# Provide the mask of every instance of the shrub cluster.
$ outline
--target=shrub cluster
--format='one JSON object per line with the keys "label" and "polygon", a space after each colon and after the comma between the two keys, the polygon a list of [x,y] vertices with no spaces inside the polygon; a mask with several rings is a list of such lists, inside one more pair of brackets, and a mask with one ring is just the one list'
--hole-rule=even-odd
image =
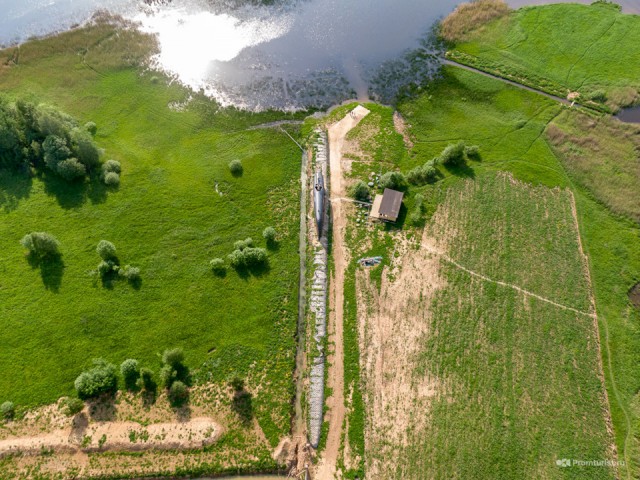
{"label": "shrub cluster", "polygon": [[448,166],[458,166],[464,164],[465,160],[465,143],[461,141],[455,144],[449,144],[442,152],[439,158],[441,163]]}
{"label": "shrub cluster", "polygon": [[221,258],[215,258],[210,261],[210,266],[213,272],[217,275],[223,275],[226,271],[224,260]]}
{"label": "shrub cluster", "polygon": [[386,188],[397,190],[404,188],[406,185],[406,180],[404,176],[401,172],[394,171],[390,171],[382,175],[380,179],[380,185],[383,189]]}
{"label": "shrub cluster", "polygon": [[277,233],[275,229],[273,227],[269,226],[270,227],[266,227],[263,231],[263,238],[266,240],[267,244],[272,244],[276,242],[277,238]]}
{"label": "shrub cluster", "polygon": [[52,235],[46,232],[31,232],[23,237],[20,242],[29,252],[29,254],[36,256],[40,258],[49,257],[59,255],[59,241]]}
{"label": "shrub cluster", "polygon": [[263,248],[259,248],[253,247],[253,241],[250,237],[246,239],[237,241],[234,244],[234,251],[227,256],[232,267],[237,269],[242,268],[253,268],[265,265],[268,263],[268,258],[267,251]]}
{"label": "shrub cluster", "polygon": [[421,166],[418,166],[408,172],[407,177],[406,176],[408,182],[415,185],[422,185],[436,181],[438,175],[438,171],[436,167],[436,159],[432,159]]}
{"label": "shrub cluster", "polygon": [[184,363],[184,352],[179,348],[164,350],[162,357],[163,366],[160,375],[163,384],[168,391],[168,397],[172,406],[177,407],[181,406],[188,400],[189,394],[187,385],[190,383],[190,375],[188,367]]}
{"label": "shrub cluster", "polygon": [[24,170],[30,167],[38,168],[44,166],[57,175],[69,181],[84,177],[99,165],[100,152],[87,128],[80,127],[75,119],[51,107],[20,100],[13,103],[4,97],[0,97],[0,157],[0,167],[15,168]]}
{"label": "shrub cluster", "polygon": [[129,265],[121,267],[118,259],[115,245],[107,240],[101,240],[96,247],[96,251],[102,259],[97,268],[97,272],[103,280],[112,280],[114,275],[127,280],[132,283],[140,280],[140,268]]}
{"label": "shrub cluster", "polygon": [[113,160],[107,160],[102,166],[102,175],[105,185],[114,187],[120,185],[120,180],[121,166],[119,161]]}
{"label": "shrub cluster", "polygon": [[76,379],[74,384],[79,398],[83,400],[92,399],[104,394],[114,394],[117,390],[117,384],[116,367],[103,359],[95,359],[93,368],[80,374]]}
{"label": "shrub cluster", "polygon": [[351,197],[357,200],[362,201],[366,201],[370,198],[370,193],[368,185],[364,181],[360,180],[350,187],[348,192]]}

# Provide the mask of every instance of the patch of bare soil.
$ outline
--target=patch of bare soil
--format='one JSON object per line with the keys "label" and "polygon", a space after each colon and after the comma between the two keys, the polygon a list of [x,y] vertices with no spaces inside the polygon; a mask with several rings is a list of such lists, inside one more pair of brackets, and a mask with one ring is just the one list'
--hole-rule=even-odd
{"label": "patch of bare soil", "polygon": [[393,117],[393,121],[395,129],[403,138],[406,149],[408,150],[412,149],[413,143],[409,135],[409,129],[404,119],[400,113],[394,110]]}
{"label": "patch of bare soil", "polygon": [[638,283],[633,287],[631,288],[628,294],[629,298],[631,302],[635,307],[640,309],[640,283]]}
{"label": "patch of bare soil", "polygon": [[366,414],[365,435],[365,468],[369,478],[379,479],[391,477],[397,466],[399,452],[408,445],[410,438],[423,428],[428,420],[431,400],[436,396],[444,394],[444,387],[436,377],[428,372],[419,376],[415,375],[416,361],[415,357],[420,351],[422,338],[429,333],[430,316],[429,307],[435,292],[446,286],[439,272],[439,259],[427,251],[413,248],[403,237],[396,240],[398,246],[391,268],[385,267],[379,292],[376,286],[370,279],[369,270],[358,270],[356,278],[361,369],[366,390],[365,395]]}
{"label": "patch of bare soil", "polygon": [[[176,409],[171,408],[164,392],[153,401],[128,393],[119,393],[115,399],[104,400],[87,406],[82,412],[72,417],[64,416],[57,404],[45,406],[28,412],[22,419],[7,423],[0,430],[0,457],[6,458],[0,478],[32,479],[31,472],[64,478],[90,478],[107,474],[129,476],[173,471],[176,467],[215,461],[234,466],[238,458],[251,458],[251,453],[230,446],[221,452],[202,452],[202,447],[215,443],[225,431],[240,428],[250,445],[256,449],[271,449],[256,419],[246,425],[228,406],[232,392],[212,383],[191,388],[189,405]],[[274,458],[287,460],[291,455],[284,443],[274,454]]]}

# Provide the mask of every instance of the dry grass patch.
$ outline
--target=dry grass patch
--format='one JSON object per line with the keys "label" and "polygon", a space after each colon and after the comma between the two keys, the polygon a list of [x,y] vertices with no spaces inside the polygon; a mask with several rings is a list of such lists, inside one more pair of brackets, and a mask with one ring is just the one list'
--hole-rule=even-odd
{"label": "dry grass patch", "polygon": [[511,11],[508,5],[502,0],[475,0],[471,2],[460,4],[453,12],[442,21],[440,33],[443,38],[450,42],[459,42],[468,40],[468,34],[472,31],[492,20],[502,17]]}
{"label": "dry grass patch", "polygon": [[548,126],[546,132],[547,139],[570,174],[578,183],[587,188],[596,199],[616,214],[628,216],[636,221],[640,221],[640,204],[636,195],[640,190],[640,127],[630,124],[626,124],[609,117],[596,118],[572,111],[565,111]]}

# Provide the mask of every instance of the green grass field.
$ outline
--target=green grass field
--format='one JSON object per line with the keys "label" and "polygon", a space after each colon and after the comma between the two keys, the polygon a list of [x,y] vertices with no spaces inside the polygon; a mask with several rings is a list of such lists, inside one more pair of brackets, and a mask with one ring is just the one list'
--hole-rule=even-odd
{"label": "green grass field", "polygon": [[[417,478],[423,471],[436,478],[614,478],[613,470],[572,467],[565,472],[556,465],[557,458],[608,459],[610,441],[603,414],[603,387],[598,375],[597,335],[592,318],[525,295],[515,289],[472,276],[447,261],[440,260],[440,274],[446,282],[429,307],[429,323],[416,364],[415,382],[426,375],[437,379],[438,391],[426,414],[425,428],[412,431],[404,462],[396,468],[395,478]],[[475,179],[457,183],[448,190],[432,221],[426,227],[429,236],[445,246],[447,254],[462,266],[496,280],[511,283],[581,311],[589,312],[589,293],[583,263],[579,253],[577,231],[571,212],[571,196],[569,191],[527,186],[504,174],[484,174]],[[483,251],[481,256],[469,255],[472,250]]]}
{"label": "green grass field", "polygon": [[579,91],[582,95],[579,101],[588,100],[600,90],[606,98],[605,103],[612,109],[635,102],[640,98],[640,51],[637,47],[640,42],[640,16],[620,13],[616,5],[595,4],[589,6],[557,4],[523,8],[478,29],[470,41],[456,45],[451,52],[451,58],[565,97],[569,91]]}
{"label": "green grass field", "polygon": [[[300,151],[285,135],[268,130],[247,130],[248,126],[286,115],[269,113],[257,115],[219,109],[211,102],[196,95],[186,111],[173,111],[168,104],[185,100],[190,93],[156,73],[141,73],[134,65],[150,48],[145,37],[131,34],[114,35],[113,27],[104,24],[21,45],[18,57],[13,50],[1,52],[0,89],[15,97],[24,96],[52,104],[84,122],[91,120],[99,126],[96,141],[106,152],[105,157],[120,160],[123,171],[118,191],[107,191],[98,184],[68,185],[51,178],[27,178],[0,171],[0,315],[4,332],[0,360],[6,371],[0,380],[0,400],[13,400],[20,409],[53,401],[73,391],[73,379],[97,356],[118,363],[131,356],[157,372],[160,365],[157,354],[170,347],[182,347],[198,380],[224,383],[233,372],[248,378],[248,389],[259,390],[252,399],[255,414],[272,447],[289,431],[294,361],[298,264],[297,260]],[[266,246],[261,231],[270,224],[278,230],[279,244],[269,253],[270,269],[257,274],[237,272],[229,268],[223,279],[212,274],[207,262],[214,257],[226,258],[236,240],[252,237],[258,246]],[[141,267],[142,285],[137,289],[122,281],[108,288],[89,273],[100,263],[94,247],[101,238],[115,243],[121,263]],[[27,231],[50,231],[61,243],[62,263],[51,268],[31,269],[19,241]],[[236,179],[226,167],[232,159],[241,159],[245,173]],[[17,65],[4,66],[4,58],[17,58]],[[81,59],[84,51],[90,68]]]}

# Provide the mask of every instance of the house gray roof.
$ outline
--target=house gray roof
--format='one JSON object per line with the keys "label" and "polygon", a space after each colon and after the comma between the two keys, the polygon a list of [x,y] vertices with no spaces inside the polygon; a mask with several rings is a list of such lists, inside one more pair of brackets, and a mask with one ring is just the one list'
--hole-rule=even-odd
{"label": "house gray roof", "polygon": [[401,207],[403,197],[403,193],[398,191],[393,190],[388,188],[385,188],[379,210],[379,215],[392,219],[394,222],[397,218]]}

